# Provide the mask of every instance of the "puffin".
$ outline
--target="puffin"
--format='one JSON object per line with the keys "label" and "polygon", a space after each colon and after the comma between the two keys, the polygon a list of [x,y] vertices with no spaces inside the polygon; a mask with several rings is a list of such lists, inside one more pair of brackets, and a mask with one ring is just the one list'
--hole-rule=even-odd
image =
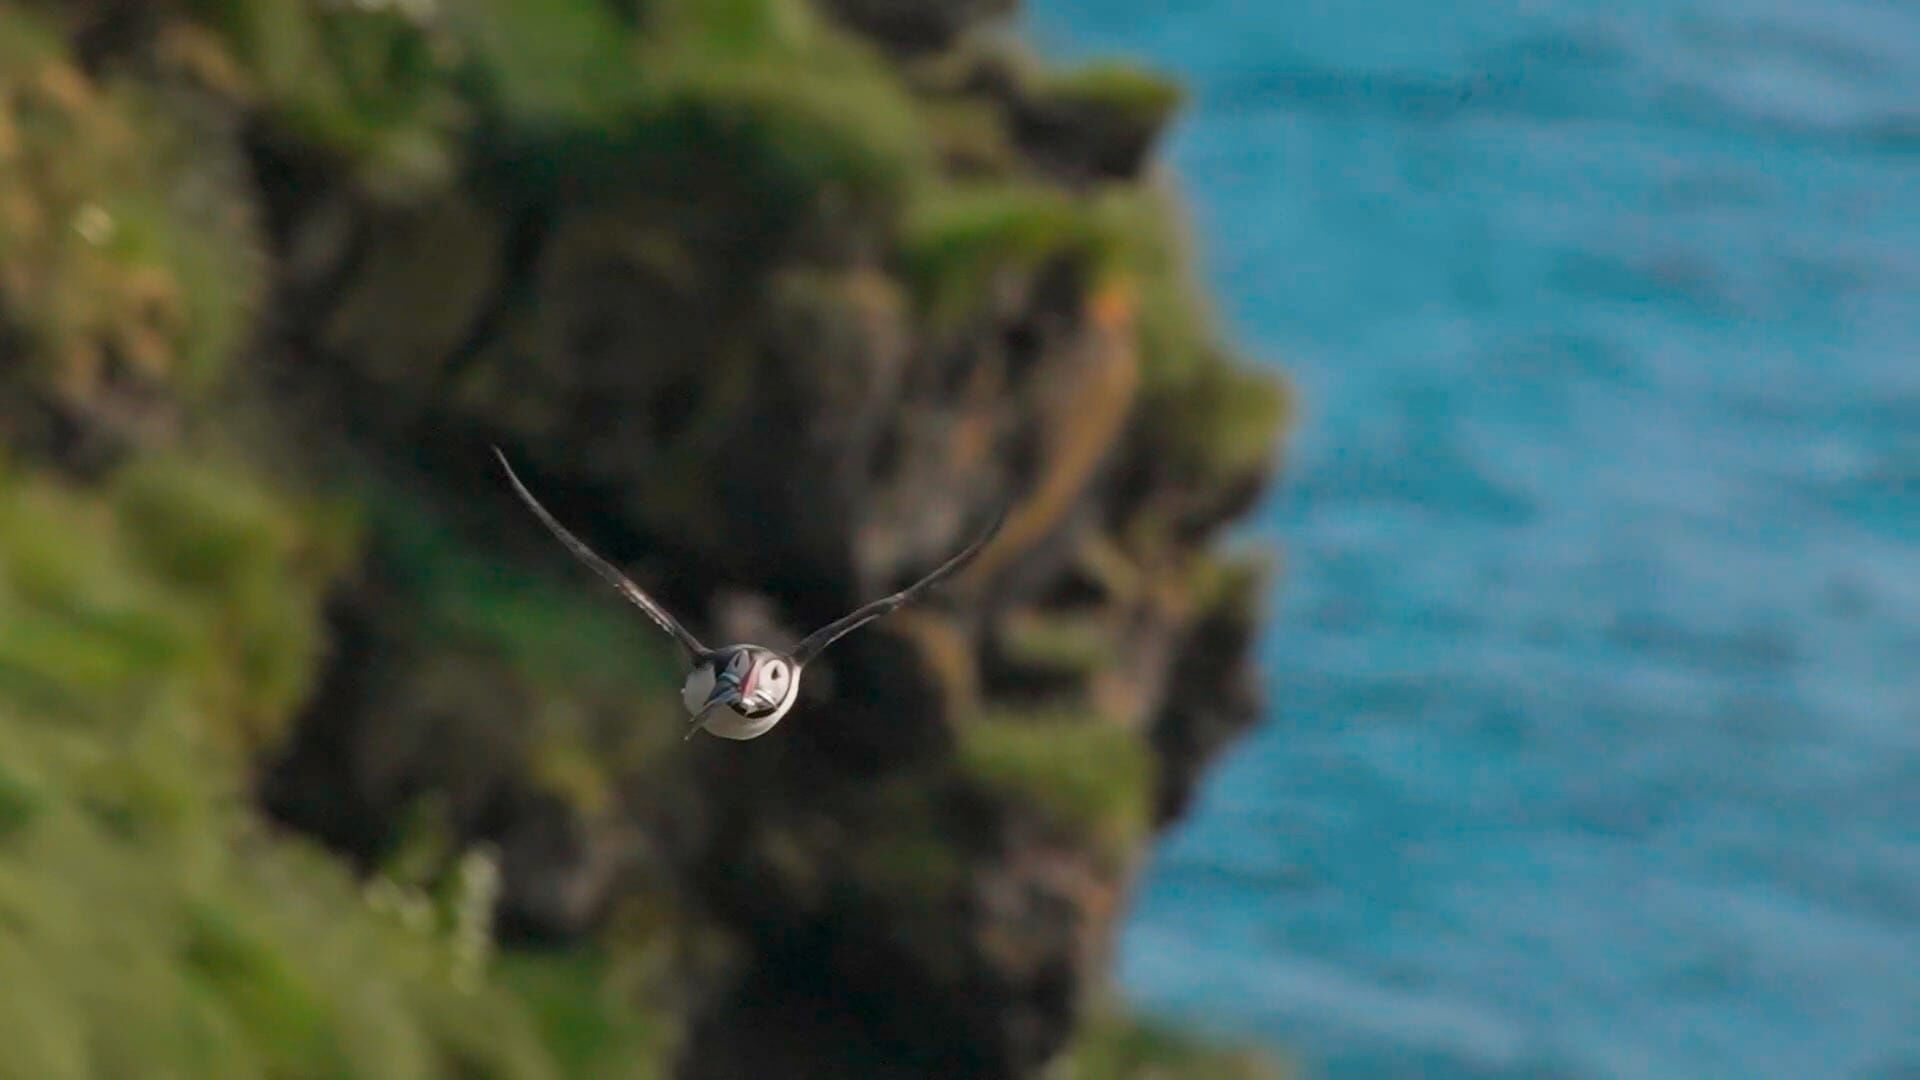
{"label": "puffin", "polygon": [[688,739],[701,730],[731,740],[750,740],[766,734],[786,716],[796,701],[804,667],[839,638],[914,601],[970,563],[998,533],[1008,514],[1004,503],[973,542],[908,587],[864,605],[808,634],[790,653],[747,642],[709,649],[636,583],[561,525],[524,485],[498,446],[492,448],[517,496],[562,545],[673,638],[685,654],[690,668],[681,692],[682,703],[692,719]]}

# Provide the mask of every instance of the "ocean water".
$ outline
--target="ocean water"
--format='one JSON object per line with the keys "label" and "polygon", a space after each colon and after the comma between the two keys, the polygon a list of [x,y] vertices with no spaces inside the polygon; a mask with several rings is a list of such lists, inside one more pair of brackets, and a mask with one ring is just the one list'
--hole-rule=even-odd
{"label": "ocean water", "polygon": [[1250,532],[1284,546],[1288,570],[1263,652],[1274,713],[1213,775],[1194,814],[1159,851],[1122,943],[1123,986],[1147,1010],[1274,1042],[1326,1077],[1920,1078],[1920,7],[1907,0],[1530,2],[1029,0],[1028,22],[1052,53],[1140,56],[1185,78],[1196,98],[1169,151],[1193,203],[1209,279],[1236,336],[1295,378],[1305,411],[1285,481]]}

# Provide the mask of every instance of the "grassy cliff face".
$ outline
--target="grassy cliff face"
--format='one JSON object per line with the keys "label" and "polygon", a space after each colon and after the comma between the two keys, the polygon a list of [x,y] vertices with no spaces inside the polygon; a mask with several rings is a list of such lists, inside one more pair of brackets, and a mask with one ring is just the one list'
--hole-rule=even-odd
{"label": "grassy cliff face", "polygon": [[[348,5],[297,0],[0,4],[0,1020],[13,1075],[691,1076],[772,1075],[1255,1075],[1261,1067],[1102,1019],[1073,1028],[1100,989],[1107,938],[1143,844],[1258,705],[1246,663],[1263,571],[1212,539],[1265,485],[1286,409],[1282,388],[1232,359],[1190,282],[1176,202],[1148,165],[1178,92],[1121,66],[1051,72],[980,22],[1003,4],[766,0],[447,0]],[[785,641],[929,567],[1003,500],[1014,508],[1002,538],[940,601],[849,637],[821,663],[791,721],[756,743],[681,742],[670,645],[558,553],[501,490],[485,445],[504,445],[559,514],[656,590],[707,639]]]}
{"label": "grassy cliff face", "polygon": [[0,480],[0,972],[0,1027],[8,1044],[0,1073],[17,1077],[342,1075],[435,1077],[468,1063],[492,1075],[554,1076],[533,1027],[505,993],[461,980],[462,950],[435,910],[410,919],[370,904],[344,869],[306,845],[268,836],[246,802],[247,760],[281,735],[311,676],[319,646],[321,593],[351,554],[351,535],[323,515],[256,488],[241,474],[206,461],[157,459],[124,465],[96,487],[10,466]]}

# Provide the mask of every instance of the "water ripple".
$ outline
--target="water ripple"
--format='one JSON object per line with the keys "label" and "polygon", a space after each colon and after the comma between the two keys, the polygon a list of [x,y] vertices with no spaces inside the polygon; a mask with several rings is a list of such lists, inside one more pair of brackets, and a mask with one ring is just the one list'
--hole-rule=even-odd
{"label": "water ripple", "polygon": [[1125,986],[1147,1006],[1289,1044],[1329,1076],[1798,1078],[1920,1076],[1920,430],[1920,7],[1888,0],[1657,0],[1273,5],[1036,0],[1041,28],[1076,49],[1146,53],[1188,78],[1198,104],[1173,142],[1224,306],[1243,336],[1285,360],[1305,403],[1305,426],[1260,530],[1285,538],[1289,574],[1264,651],[1275,715],[1222,767],[1156,860],[1122,949]]}

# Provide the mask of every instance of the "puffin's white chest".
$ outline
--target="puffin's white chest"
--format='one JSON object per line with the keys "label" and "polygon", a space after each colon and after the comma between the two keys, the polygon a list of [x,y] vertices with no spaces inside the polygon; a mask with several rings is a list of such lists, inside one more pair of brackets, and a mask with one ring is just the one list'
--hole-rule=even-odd
{"label": "puffin's white chest", "polygon": [[719,707],[709,713],[703,725],[704,729],[713,735],[736,740],[749,740],[764,734],[779,722],[787,710],[784,706],[762,717],[748,717],[729,707]]}
{"label": "puffin's white chest", "polygon": [[714,668],[707,664],[699,664],[692,669],[683,687],[682,696],[683,705],[691,716],[697,716],[701,707],[708,699],[712,692],[716,680]]}

